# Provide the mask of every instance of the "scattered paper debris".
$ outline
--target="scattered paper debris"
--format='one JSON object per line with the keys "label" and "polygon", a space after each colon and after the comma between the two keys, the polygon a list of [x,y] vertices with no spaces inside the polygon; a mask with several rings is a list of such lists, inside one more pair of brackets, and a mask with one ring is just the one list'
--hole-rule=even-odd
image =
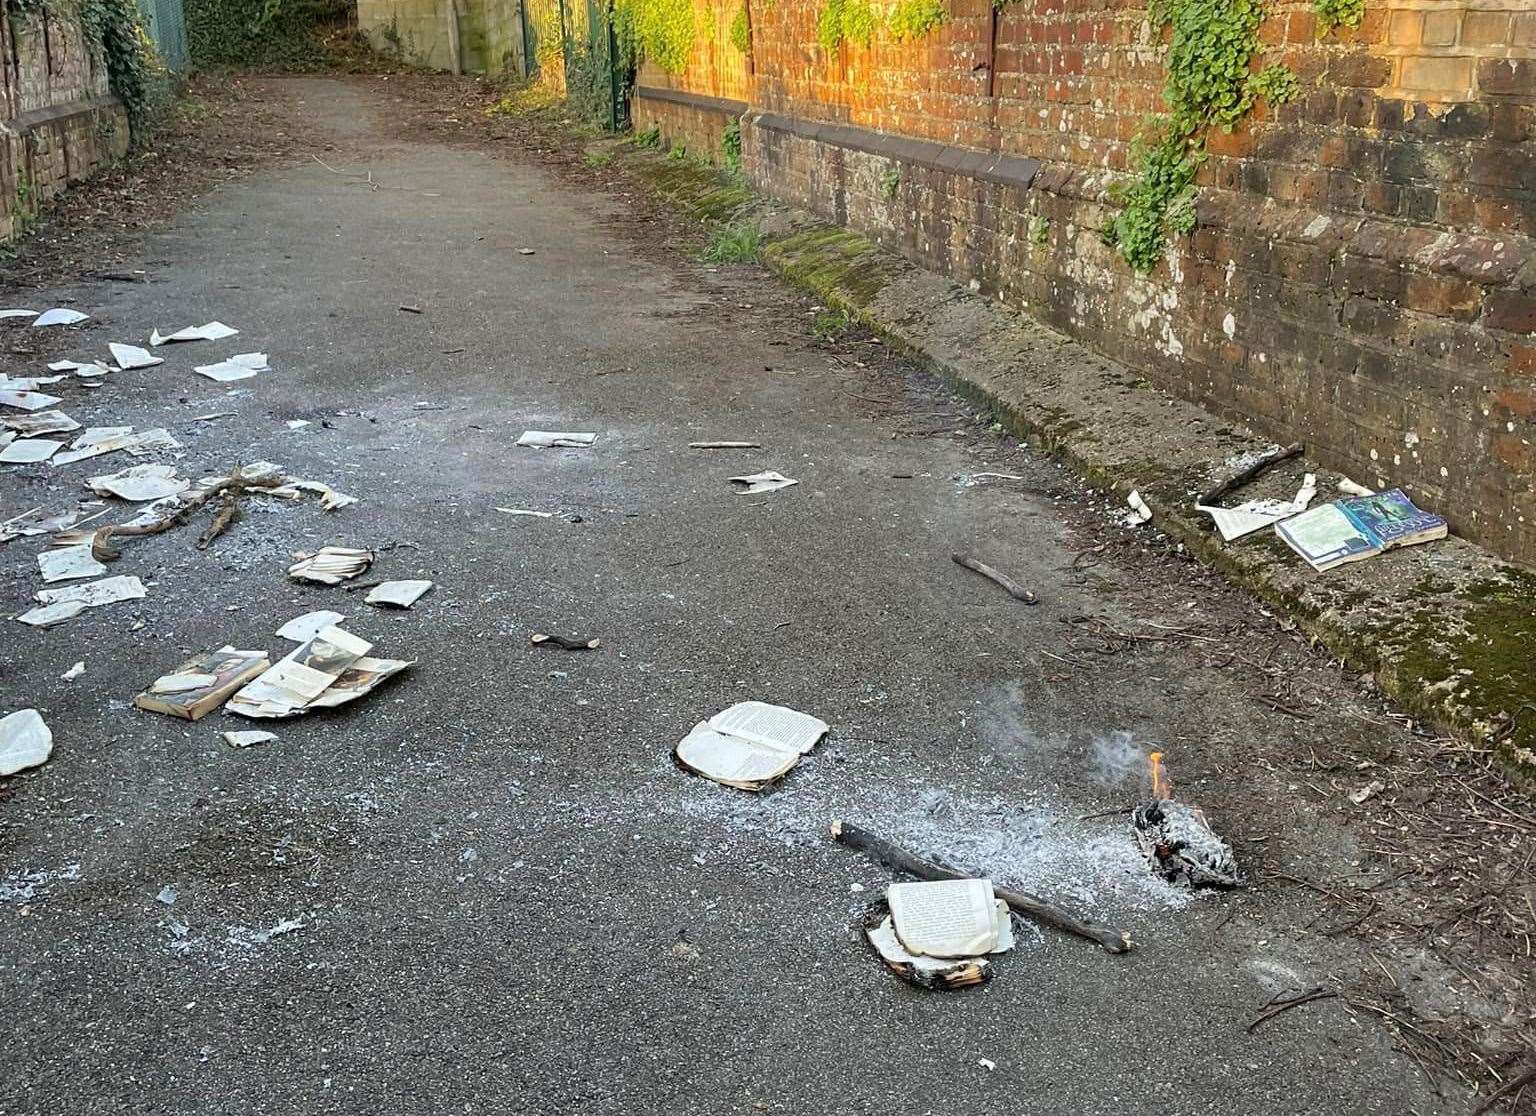
{"label": "scattered paper debris", "polygon": [[151,347],[158,347],[167,343],[195,341],[200,340],[215,341],[236,335],[239,331],[217,321],[211,321],[201,326],[184,328],[168,335],[162,335],[156,330],[151,332],[150,343]]}
{"label": "scattered paper debris", "polygon": [[260,372],[270,371],[267,355],[263,353],[246,353],[233,356],[225,360],[211,365],[195,366],[193,372],[220,383],[237,381],[256,376]]}
{"label": "scattered paper debris", "polygon": [[730,449],[756,449],[761,448],[761,444],[757,442],[743,441],[702,441],[689,443],[687,448],[694,449],[719,450]]}
{"label": "scattered paper debris", "polygon": [[61,360],[48,364],[49,369],[56,372],[72,372],[80,378],[97,378],[108,375],[112,370],[107,366],[98,362],[79,362],[71,360]]}
{"label": "scattered paper debris", "polygon": [[40,438],[13,440],[0,449],[0,463],[9,464],[32,464],[39,463],[48,460],[65,444],[59,441]]}
{"label": "scattered paper debris", "polygon": [[128,467],[116,473],[88,478],[86,483],[97,495],[117,497],[126,501],[137,503],[163,499],[181,494],[191,487],[191,481],[175,476],[175,466],[156,464],[146,464]]}
{"label": "scattered paper debris", "polygon": [[722,785],[757,792],[784,776],[830,730],[826,722],[789,708],[756,701],[741,702],[696,725],[674,750],[679,764]]}
{"label": "scattered paper debris", "polygon": [[275,633],[279,638],[300,643],[307,642],[315,637],[320,631],[345,619],[343,614],[328,610],[316,610],[301,615],[287,622]]}
{"label": "scattered paper debris", "polygon": [[3,389],[0,393],[0,405],[27,411],[36,411],[51,407],[61,402],[62,398],[35,391]]}
{"label": "scattered paper debris", "polygon": [[173,906],[177,901],[179,894],[176,888],[170,885],[165,885],[157,895],[156,900],[161,903],[168,906]]}
{"label": "scattered paper debris", "polygon": [[1341,477],[1337,484],[1338,491],[1355,496],[1370,496],[1375,495],[1375,491],[1347,477]]}
{"label": "scattered paper debris", "polygon": [[320,505],[323,510],[334,511],[358,502],[357,498],[337,491],[322,482],[302,479],[292,479],[280,487],[267,490],[262,494],[289,499],[299,499],[305,491],[320,496]]}
{"label": "scattered paper debris", "polygon": [[86,609],[145,597],[147,593],[139,577],[131,575],[118,575],[83,584],[57,589],[42,589],[34,596],[41,606],[20,615],[16,619],[31,626],[46,627],[68,620]]}
{"label": "scattered paper debris", "polygon": [[595,443],[597,433],[567,432],[553,432],[533,430],[527,430],[517,439],[516,446],[540,448],[567,447],[577,448],[588,447]]}
{"label": "scattered paper debris", "polygon": [[93,558],[91,545],[87,542],[39,552],[37,558],[43,581],[47,583],[94,578],[107,574],[107,567]]}
{"label": "scattered paper debris", "polygon": [[1232,541],[1268,527],[1306,510],[1316,493],[1316,476],[1308,473],[1293,500],[1258,499],[1250,500],[1231,508],[1196,504],[1197,509],[1210,515],[1224,541]]}
{"label": "scattered paper debris", "polygon": [[33,310],[18,308],[11,308],[7,309],[0,309],[0,319],[30,318],[38,316],[38,312]]}
{"label": "scattered paper debris", "polygon": [[285,422],[288,430],[297,430],[312,425],[311,420],[296,419]]}
{"label": "scattered paper debris", "polygon": [[517,249],[518,254],[523,255],[528,255],[530,256],[536,254],[536,250],[529,247],[521,247]]}
{"label": "scattered paper debris", "polygon": [[372,563],[374,556],[371,550],[331,546],[326,546],[311,554],[304,555],[288,569],[289,576],[299,580],[306,580],[328,585],[336,585],[365,571]]}
{"label": "scattered paper debris", "polygon": [[222,738],[233,747],[243,748],[274,741],[278,739],[277,734],[264,730],[234,730],[221,733]]}
{"label": "scattered paper debris", "polygon": [[89,428],[71,444],[71,450],[58,452],[50,460],[50,466],[62,466],[121,450],[133,456],[141,456],[153,450],[174,450],[182,447],[163,427],[133,434],[131,427],[108,427],[104,428]]}
{"label": "scattered paper debris", "polygon": [[0,423],[21,436],[29,437],[47,434],[72,432],[80,428],[80,423],[57,409],[20,415],[0,416]]}
{"label": "scattered paper debris", "polygon": [[73,681],[85,673],[85,665],[84,661],[78,661],[59,678],[67,682]]}
{"label": "scattered paper debris", "polygon": [[68,308],[52,308],[37,315],[31,323],[33,328],[60,325],[71,325],[87,320],[90,315]]}
{"label": "scattered paper debris", "polygon": [[0,373],[0,390],[36,391],[39,387],[48,386],[64,380],[64,375],[58,375],[42,377],[13,377]]}
{"label": "scattered paper debris", "polygon": [[196,655],[168,674],[160,676],[147,689],[133,699],[137,708],[194,721],[216,708],[232,693],[272,666],[264,651],[242,650],[226,647],[219,650]]}
{"label": "scattered paper debris", "polygon": [[430,580],[399,580],[383,582],[372,588],[365,598],[365,603],[378,606],[401,609],[408,609],[427,592],[432,588],[434,583]]}
{"label": "scattered paper debris", "polygon": [[367,656],[373,645],[337,627],[327,627],[236,693],[227,706],[229,711],[255,719],[280,718],[297,715],[314,708],[336,707],[364,695],[388,678],[412,665],[412,661],[378,659]]}
{"label": "scattered paper debris", "polygon": [[84,510],[57,512],[46,512],[38,507],[0,523],[0,544],[19,537],[55,533],[106,514],[109,509],[104,509],[87,516]]}
{"label": "scattered paper debris", "polygon": [[545,518],[553,518],[554,513],[532,510],[503,507],[494,507],[496,511],[514,516]]}
{"label": "scattered paper debris", "polygon": [[119,369],[124,370],[151,367],[164,363],[164,359],[154,355],[142,347],[117,343],[109,343],[108,348]]}
{"label": "scattered paper debris", "polygon": [[985,1058],[978,1058],[978,1066],[992,1072],[996,1069],[996,1065],[995,1061]]}
{"label": "scattered paper debris", "polygon": [[745,485],[740,494],[748,495],[773,491],[797,484],[798,480],[788,478],[773,470],[755,474],[728,478],[729,482]]}
{"label": "scattered paper debris", "polygon": [[1149,522],[1152,517],[1152,511],[1137,490],[1132,490],[1127,497],[1126,503],[1130,509],[1125,518],[1126,525],[1132,525]]}
{"label": "scattered paper debris", "polygon": [[1361,805],[1380,794],[1386,790],[1386,784],[1380,780],[1373,780],[1347,796],[1355,805]]}
{"label": "scattered paper debris", "polygon": [[22,709],[0,719],[0,776],[8,776],[45,762],[52,751],[53,739],[51,732],[37,709]]}

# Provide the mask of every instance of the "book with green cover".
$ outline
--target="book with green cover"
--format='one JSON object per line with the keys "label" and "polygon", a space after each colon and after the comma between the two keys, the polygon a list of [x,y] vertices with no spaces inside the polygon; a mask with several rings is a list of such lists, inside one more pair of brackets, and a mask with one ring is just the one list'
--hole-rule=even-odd
{"label": "book with green cover", "polygon": [[1418,509],[1400,488],[1384,492],[1330,503],[1277,523],[1275,533],[1318,571],[1371,557],[1388,549],[1444,538],[1449,528],[1444,518]]}

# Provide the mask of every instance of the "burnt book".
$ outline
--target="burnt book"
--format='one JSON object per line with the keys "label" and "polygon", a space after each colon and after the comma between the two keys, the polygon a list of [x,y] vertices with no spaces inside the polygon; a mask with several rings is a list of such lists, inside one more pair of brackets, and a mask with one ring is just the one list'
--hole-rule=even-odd
{"label": "burnt book", "polygon": [[195,721],[222,704],[227,697],[243,685],[269,668],[270,663],[265,652],[224,647],[216,651],[201,653],[188,660],[173,671],[158,678],[143,692],[134,698],[134,705],[141,709]]}

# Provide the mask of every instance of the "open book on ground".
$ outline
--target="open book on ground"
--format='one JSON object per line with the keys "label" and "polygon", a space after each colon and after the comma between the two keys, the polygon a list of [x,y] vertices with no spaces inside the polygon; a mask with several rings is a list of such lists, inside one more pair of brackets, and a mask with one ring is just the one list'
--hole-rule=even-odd
{"label": "open book on ground", "polygon": [[750,700],[732,706],[698,725],[676,746],[675,755],[681,765],[719,783],[750,791],[759,791],[788,772],[828,731],[828,723],[789,708]]}
{"label": "open book on ground", "polygon": [[904,947],[894,930],[893,919],[882,905],[866,921],[864,930],[867,941],[891,971],[908,982],[923,988],[938,989],[964,987],[981,983],[990,978],[991,961],[981,956],[955,959],[936,958],[913,954]]}
{"label": "open book on ground", "polygon": [[1384,492],[1330,503],[1278,523],[1275,527],[1276,534],[1319,572],[1346,563],[1372,557],[1388,549],[1444,538],[1449,530],[1443,517],[1418,509],[1400,488]]}
{"label": "open book on ground", "polygon": [[314,709],[340,706],[369,693],[380,684],[412,665],[414,661],[371,658],[372,644],[335,626],[327,626],[233,695],[227,707],[230,712],[257,719],[291,717]]}
{"label": "open book on ground", "polygon": [[233,691],[270,667],[270,663],[264,651],[238,650],[227,646],[219,650],[196,655],[168,674],[156,679],[147,690],[134,698],[134,705],[139,708],[195,721],[219,706]]}
{"label": "open book on ground", "polygon": [[1006,903],[995,897],[991,881],[983,877],[953,880],[891,884],[887,892],[895,933],[909,953],[938,958],[969,958],[1011,949],[1013,944],[1010,915]]}

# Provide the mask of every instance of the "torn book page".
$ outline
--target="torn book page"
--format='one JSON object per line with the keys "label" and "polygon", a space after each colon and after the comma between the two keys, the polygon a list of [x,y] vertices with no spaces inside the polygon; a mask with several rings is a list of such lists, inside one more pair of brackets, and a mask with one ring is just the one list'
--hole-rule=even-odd
{"label": "torn book page", "polygon": [[40,463],[49,459],[63,446],[63,442],[47,439],[34,438],[11,441],[0,450],[0,464],[31,464]]}
{"label": "torn book page", "polygon": [[91,543],[82,543],[74,545],[43,551],[38,554],[37,559],[43,581],[49,583],[87,579],[103,576],[108,572],[106,567],[93,557]]}
{"label": "torn book page", "polygon": [[694,727],[675,749],[676,758],[685,767],[721,784],[749,791],[759,791],[788,772],[828,732],[829,725],[818,719],[785,707],[752,701],[737,704]]}
{"label": "torn book page", "polygon": [[982,983],[990,977],[991,962],[984,957],[937,958],[914,954],[905,949],[895,932],[892,916],[881,911],[882,918],[865,929],[866,939],[889,969],[904,980],[920,987],[934,989],[964,987]]}
{"label": "torn book page", "polygon": [[169,335],[161,335],[157,329],[151,332],[150,347],[158,347],[168,343],[196,341],[198,340],[215,341],[236,335],[239,331],[217,321],[212,321],[200,326],[183,328]]}
{"label": "torn book page", "polygon": [[908,951],[926,956],[951,958],[972,957],[1004,950],[1012,946],[1011,924],[1006,907],[995,898],[991,881],[983,878],[891,884],[886,893],[897,937]]}
{"label": "torn book page", "polygon": [[142,456],[151,451],[180,449],[181,445],[162,427],[133,434],[130,428],[90,428],[72,443],[70,450],[58,453],[49,461],[52,466],[62,466],[120,450],[127,452],[132,456]]}
{"label": "torn book page", "polygon": [[775,471],[765,471],[756,474],[727,478],[732,483],[744,485],[739,494],[747,495],[773,491],[798,484],[797,480],[786,477]]}
{"label": "torn book page", "polygon": [[401,609],[408,609],[427,592],[432,588],[434,583],[430,580],[400,580],[381,583],[370,590],[364,602],[371,605]]}
{"label": "torn book page", "polygon": [[1152,511],[1138,491],[1133,489],[1128,495],[1126,502],[1129,509],[1123,520],[1125,525],[1132,526],[1148,522],[1152,517]]}
{"label": "torn book page", "polygon": [[56,372],[73,372],[77,377],[89,379],[102,377],[108,375],[112,370],[107,366],[98,362],[80,362],[69,360],[62,360],[48,364],[49,369]]}
{"label": "torn book page", "polygon": [[565,447],[578,448],[592,446],[595,442],[597,433],[573,432],[555,432],[532,430],[526,430],[515,443],[518,446],[540,448]]}
{"label": "torn book page", "polygon": [[134,704],[137,708],[195,721],[222,704],[231,693],[271,667],[265,651],[225,648],[193,656],[170,673],[155,679],[146,690],[135,697]]}
{"label": "torn book page", "polygon": [[81,424],[57,409],[18,415],[11,415],[0,417],[0,423],[21,436],[30,437],[48,434],[73,432],[80,428]]}
{"label": "torn book page", "polygon": [[298,580],[305,580],[333,586],[358,575],[365,571],[375,558],[370,550],[331,546],[326,546],[311,554],[304,555],[288,569],[289,576]]}
{"label": "torn book page", "polygon": [[123,370],[150,367],[164,363],[164,358],[153,355],[147,350],[138,346],[116,343],[109,343],[108,348],[119,369]]}
{"label": "torn book page", "polygon": [[34,626],[47,627],[70,619],[86,609],[146,597],[146,590],[139,578],[132,575],[118,575],[78,585],[57,589],[42,589],[34,596],[41,605],[15,618],[19,621]]}
{"label": "torn book page", "polygon": [[32,328],[75,324],[89,319],[89,315],[69,308],[60,307],[47,310],[36,316],[31,323]]}
{"label": "torn book page", "polygon": [[0,523],[0,544],[19,537],[54,533],[106,514],[106,510],[92,513],[88,517],[84,510],[57,512],[46,512],[40,506]]}
{"label": "torn book page", "polygon": [[55,405],[62,402],[61,398],[38,392],[15,390],[0,390],[0,405],[26,411],[38,411]]}
{"label": "torn book page", "polygon": [[1231,508],[1224,508],[1197,504],[1196,509],[1210,515],[1224,541],[1232,541],[1263,529],[1306,510],[1316,493],[1316,476],[1308,472],[1295,497],[1290,501],[1263,498],[1250,500]]}
{"label": "torn book page", "polygon": [[335,626],[324,629],[311,640],[297,648],[237,692],[229,701],[228,710],[250,718],[281,718],[298,714],[371,650],[372,644]]}
{"label": "torn book page", "polygon": [[253,377],[259,373],[270,370],[266,353],[247,353],[237,355],[211,365],[195,366],[193,372],[220,383],[233,382]]}
{"label": "torn book page", "polygon": [[309,703],[306,709],[338,707],[364,696],[388,679],[414,665],[415,660],[395,660],[365,657],[359,659],[338,677],[335,682]]}
{"label": "torn book page", "polygon": [[36,391],[40,387],[47,386],[60,382],[65,378],[61,375],[41,377],[12,377],[0,373],[0,390]]}
{"label": "torn book page", "polygon": [[35,318],[39,312],[28,309],[20,308],[8,308],[6,309],[0,309],[0,320],[22,318]]}
{"label": "torn book page", "polygon": [[0,776],[7,776],[44,763],[52,752],[53,735],[37,710],[29,708],[14,712],[0,719]]}
{"label": "torn book page", "polygon": [[345,615],[329,610],[316,610],[301,615],[292,619],[279,628],[275,634],[282,639],[302,643],[313,639],[320,631],[345,619]]}
{"label": "torn book page", "polygon": [[129,502],[141,503],[179,495],[191,487],[191,481],[176,476],[174,466],[158,464],[147,464],[128,467],[116,473],[88,478],[86,485],[99,496],[114,496]]}

